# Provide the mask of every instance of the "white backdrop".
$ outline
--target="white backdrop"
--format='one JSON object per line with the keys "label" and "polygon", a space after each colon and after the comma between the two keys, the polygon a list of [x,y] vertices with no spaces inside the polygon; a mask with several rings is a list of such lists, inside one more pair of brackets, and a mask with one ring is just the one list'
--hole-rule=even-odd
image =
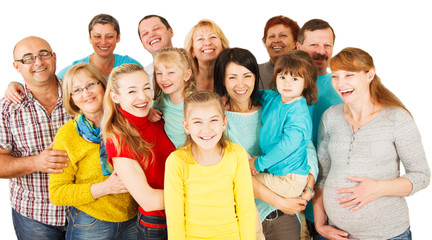
{"label": "white backdrop", "polygon": [[[362,48],[371,54],[374,58],[378,74],[386,86],[402,100],[413,115],[422,134],[423,143],[428,158],[432,158],[432,129],[430,119],[429,91],[432,87],[430,67],[432,52],[431,44],[432,34],[431,26],[432,18],[426,1],[373,1],[369,0],[357,1],[294,1],[290,0],[262,1],[260,5],[247,1],[229,1],[225,0],[211,1],[144,1],[132,0],[114,1],[110,0],[100,1],[56,1],[52,0],[38,1],[21,0],[2,2],[0,8],[1,35],[0,54],[1,77],[0,86],[0,97],[3,97],[6,86],[12,80],[21,81],[21,77],[12,66],[12,50],[17,41],[29,35],[40,36],[48,41],[57,55],[57,65],[59,70],[76,60],[86,56],[93,52],[88,40],[87,26],[92,17],[100,13],[110,14],[118,19],[121,29],[121,41],[117,46],[116,53],[133,57],[145,66],[152,61],[151,55],[143,49],[137,34],[137,26],[142,17],[149,14],[157,14],[165,17],[170,23],[174,31],[173,45],[177,47],[183,47],[185,35],[200,19],[207,18],[216,22],[223,30],[230,42],[230,46],[247,48],[254,53],[260,64],[268,60],[268,55],[261,41],[265,24],[268,19],[276,15],[285,15],[297,21],[300,26],[310,19],[319,18],[328,21],[335,30],[336,36],[334,54],[349,46]],[[429,221],[432,210],[432,190],[429,188],[407,198],[410,209],[411,229],[415,239],[426,239],[430,236]],[[0,179],[0,239],[16,239],[12,225],[8,186],[8,180]]]}

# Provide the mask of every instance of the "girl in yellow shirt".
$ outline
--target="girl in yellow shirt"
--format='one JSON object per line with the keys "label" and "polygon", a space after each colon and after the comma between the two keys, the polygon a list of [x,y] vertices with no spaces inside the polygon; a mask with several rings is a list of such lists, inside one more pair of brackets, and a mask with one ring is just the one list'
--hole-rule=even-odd
{"label": "girl in yellow shirt", "polygon": [[224,131],[227,125],[227,119],[224,113],[224,104],[218,95],[212,92],[201,91],[192,94],[185,99],[184,104],[185,119],[183,123],[187,138],[187,144],[182,148],[172,153],[168,158],[166,164],[164,195],[168,229],[168,238],[177,240],[186,239],[248,239],[255,239],[255,221],[256,214],[247,154],[243,147],[225,140]]}

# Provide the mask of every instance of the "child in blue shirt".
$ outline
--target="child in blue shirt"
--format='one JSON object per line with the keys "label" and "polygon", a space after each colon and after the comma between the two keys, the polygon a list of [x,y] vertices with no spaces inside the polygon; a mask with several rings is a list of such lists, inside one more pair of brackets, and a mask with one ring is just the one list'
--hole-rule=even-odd
{"label": "child in blue shirt", "polygon": [[312,134],[312,123],[309,111],[308,106],[316,102],[317,94],[316,79],[317,81],[317,70],[310,56],[306,52],[295,50],[287,53],[279,57],[276,61],[272,84],[276,87],[277,91],[265,90],[262,94],[262,107],[263,109],[261,117],[263,125],[260,132],[260,140],[261,156],[255,157],[250,160],[250,165],[251,171],[257,180],[263,183],[270,189],[283,197],[296,197],[300,196],[304,189],[308,180],[309,168],[307,161],[306,147],[311,140]]}

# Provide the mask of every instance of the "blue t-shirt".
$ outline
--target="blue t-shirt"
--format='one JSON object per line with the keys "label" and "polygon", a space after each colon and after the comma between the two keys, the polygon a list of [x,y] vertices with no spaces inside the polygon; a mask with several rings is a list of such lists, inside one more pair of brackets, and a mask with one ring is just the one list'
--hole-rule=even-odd
{"label": "blue t-shirt", "polygon": [[271,90],[264,90],[262,97],[262,103],[263,109],[261,117],[263,125],[260,132],[260,145],[262,155],[255,160],[255,167],[257,171],[266,171],[277,176],[284,176],[289,173],[304,175],[309,175],[309,167],[307,163],[307,155],[306,148],[310,141],[312,136],[312,123],[308,107],[305,99],[303,96],[289,103],[283,103],[279,93]]}
{"label": "blue t-shirt", "polygon": [[[127,55],[122,55],[114,54],[115,60],[114,64],[114,68],[123,64],[128,63],[133,63],[142,66],[139,62],[132,58]],[[86,63],[90,64],[90,57],[91,55],[88,56],[82,59],[74,61],[72,64],[62,69],[62,70],[57,73],[57,76],[61,79],[63,79],[66,72],[69,68],[79,63],[85,62]],[[105,79],[108,80],[108,77]]]}
{"label": "blue t-shirt", "polygon": [[317,80],[318,94],[318,101],[313,105],[309,106],[310,115],[312,116],[313,130],[312,140],[316,148],[317,146],[317,139],[318,129],[320,122],[322,114],[331,106],[336,105],[342,103],[342,101],[340,97],[333,87],[332,84],[331,73],[326,73],[326,74],[319,76]]}
{"label": "blue t-shirt", "polygon": [[[318,130],[322,114],[330,107],[342,103],[342,101],[340,97],[333,87],[332,84],[331,73],[326,73],[326,74],[319,76],[317,80],[318,94],[318,101],[313,105],[309,106],[309,110],[312,118],[313,126],[313,130],[312,141],[317,148],[317,140]],[[307,205],[305,211],[304,209],[305,216],[308,221],[314,222],[313,209],[311,200]]]}

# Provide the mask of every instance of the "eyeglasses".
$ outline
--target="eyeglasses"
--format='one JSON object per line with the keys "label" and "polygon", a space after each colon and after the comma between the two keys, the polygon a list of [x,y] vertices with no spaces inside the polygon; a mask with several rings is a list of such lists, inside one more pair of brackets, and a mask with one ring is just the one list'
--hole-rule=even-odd
{"label": "eyeglasses", "polygon": [[37,55],[31,56],[27,56],[21,59],[17,60],[14,61],[19,62],[21,62],[23,64],[31,64],[35,62],[37,57],[38,58],[41,60],[45,60],[50,58],[54,55],[53,54],[52,52],[44,51]]}
{"label": "eyeglasses", "polygon": [[92,91],[96,86],[100,84],[100,81],[96,81],[98,82],[92,82],[87,84],[86,86],[82,88],[78,88],[72,91],[70,95],[71,96],[77,97],[82,96],[82,95],[84,92],[84,90]]}

